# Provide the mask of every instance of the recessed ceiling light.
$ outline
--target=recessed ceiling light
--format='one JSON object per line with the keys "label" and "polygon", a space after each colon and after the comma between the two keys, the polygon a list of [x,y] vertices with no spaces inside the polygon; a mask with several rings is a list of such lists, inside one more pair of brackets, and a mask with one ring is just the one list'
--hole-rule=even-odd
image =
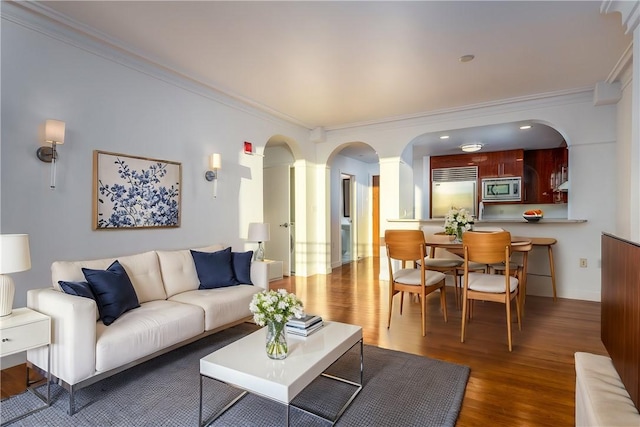
{"label": "recessed ceiling light", "polygon": [[519,129],[524,130],[531,129],[532,126],[530,125],[523,125],[519,127],[521,128]]}
{"label": "recessed ceiling light", "polygon": [[439,137],[441,138],[439,139],[449,139],[449,135],[443,135]]}
{"label": "recessed ceiling light", "polygon": [[473,143],[469,144],[465,144],[459,147],[465,152],[475,152],[480,150],[483,146],[483,144],[479,143]]}
{"label": "recessed ceiling light", "polygon": [[468,62],[472,61],[475,57],[475,56],[471,54],[466,54],[468,55],[464,55],[459,58],[459,61],[465,63],[463,62]]}

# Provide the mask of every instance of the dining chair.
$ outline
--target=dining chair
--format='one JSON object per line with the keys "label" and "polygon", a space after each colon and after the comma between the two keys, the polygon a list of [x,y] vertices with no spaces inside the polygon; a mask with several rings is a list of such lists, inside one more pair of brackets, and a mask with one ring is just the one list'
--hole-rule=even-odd
{"label": "dining chair", "polygon": [[[464,267],[463,284],[463,299],[461,338],[461,342],[464,342],[467,322],[471,319],[473,310],[473,301],[478,300],[504,303],[506,308],[507,335],[509,351],[512,351],[511,312],[511,302],[515,298],[518,324],[518,328],[521,329],[521,321],[518,279],[512,275],[509,262],[512,251],[510,233],[506,231],[489,233],[481,232],[467,232],[463,234]],[[485,273],[470,272],[469,265],[471,261],[487,264],[505,263],[504,275]]]}
{"label": "dining chair", "polygon": [[[389,303],[388,328],[390,327],[393,303],[393,297],[400,292],[400,312],[402,316],[404,293],[418,294],[421,307],[421,328],[422,336],[426,336],[426,296],[438,289],[440,292],[440,302],[445,322],[447,322],[447,315],[445,281],[445,275],[437,271],[427,270],[423,261],[426,256],[426,246],[423,232],[419,230],[385,230],[385,244],[387,253],[389,277]],[[393,263],[399,264],[399,268],[393,269]]]}

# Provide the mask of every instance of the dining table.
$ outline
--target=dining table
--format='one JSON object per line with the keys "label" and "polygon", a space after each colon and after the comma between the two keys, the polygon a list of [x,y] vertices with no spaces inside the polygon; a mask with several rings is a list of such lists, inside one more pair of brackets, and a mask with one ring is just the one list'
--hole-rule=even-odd
{"label": "dining table", "polygon": [[[528,237],[518,236],[511,235],[511,242],[512,252],[522,253],[522,271],[519,296],[520,304],[522,311],[524,315],[524,306],[526,295],[526,287],[528,254],[532,247],[532,239]],[[464,257],[463,243],[459,241],[455,241],[455,236],[446,234],[442,232],[424,236],[426,244],[429,248],[429,257],[435,257],[435,248],[442,248],[459,256]],[[488,230],[480,232],[493,232],[502,230]]]}

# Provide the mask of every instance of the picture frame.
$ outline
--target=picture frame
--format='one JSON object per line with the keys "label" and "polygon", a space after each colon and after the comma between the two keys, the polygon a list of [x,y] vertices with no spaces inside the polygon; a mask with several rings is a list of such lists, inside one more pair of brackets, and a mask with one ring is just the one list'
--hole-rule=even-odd
{"label": "picture frame", "polygon": [[107,230],[169,228],[180,227],[181,215],[181,186],[182,168],[181,163],[177,162],[103,151],[93,150],[93,194],[92,225],[94,230]]}

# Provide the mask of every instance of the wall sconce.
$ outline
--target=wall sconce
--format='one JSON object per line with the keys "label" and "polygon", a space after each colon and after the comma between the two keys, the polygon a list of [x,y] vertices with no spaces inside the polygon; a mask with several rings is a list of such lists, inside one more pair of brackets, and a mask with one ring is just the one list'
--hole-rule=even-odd
{"label": "wall sconce", "polygon": [[46,120],[45,125],[45,143],[51,144],[51,146],[41,146],[37,151],[37,158],[46,163],[51,163],[50,189],[55,189],[57,155],[56,145],[60,144],[61,146],[64,142],[65,132],[65,122],[57,120]]}
{"label": "wall sconce", "polygon": [[270,231],[268,223],[250,223],[248,233],[248,241],[258,242],[258,248],[254,255],[254,260],[259,261],[264,261],[264,251],[263,242],[270,240]]}
{"label": "wall sconce", "polygon": [[217,186],[218,172],[221,167],[221,156],[219,153],[215,153],[210,156],[209,160],[210,166],[209,164],[211,170],[205,171],[205,179],[208,181],[213,181],[214,188],[213,193],[214,198],[218,197],[217,196]]}
{"label": "wall sconce", "polygon": [[29,239],[27,234],[4,234],[0,236],[0,317],[7,316],[12,313],[12,309],[15,291],[15,286],[12,278],[6,274],[29,270],[31,267],[29,244]]}

